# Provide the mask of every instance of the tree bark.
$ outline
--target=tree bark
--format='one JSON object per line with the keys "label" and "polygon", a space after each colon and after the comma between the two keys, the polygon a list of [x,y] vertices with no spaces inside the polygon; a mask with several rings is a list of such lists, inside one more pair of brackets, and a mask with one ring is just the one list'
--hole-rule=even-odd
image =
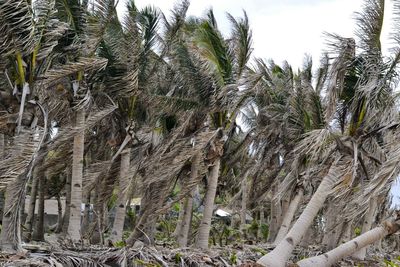
{"label": "tree bark", "polygon": [[268,242],[272,243],[275,239],[280,225],[281,211],[282,211],[280,202],[275,200],[275,197],[277,193],[278,189],[276,184],[275,183],[272,187],[271,208],[271,216],[269,224],[269,231]]}
{"label": "tree bark", "polygon": [[[190,230],[192,219],[193,201],[193,197],[196,191],[196,188],[193,188],[193,189],[186,198],[185,200],[184,207],[184,211],[181,228],[179,234],[178,232],[177,241],[180,247],[186,247],[188,244],[188,238]],[[191,167],[190,179],[191,181],[195,181],[197,179],[198,175],[198,168],[200,157],[199,155],[195,155],[192,160]]]}
{"label": "tree bark", "polygon": [[215,159],[212,167],[211,167],[207,190],[205,195],[203,217],[200,224],[198,231],[197,238],[195,246],[198,248],[202,248],[204,249],[208,248],[208,244],[210,231],[211,227],[211,222],[216,192],[218,181],[219,172],[220,164],[220,159],[219,157]]}
{"label": "tree bark", "polygon": [[173,235],[174,237],[178,237],[182,229],[183,220],[184,216],[186,201],[187,203],[186,199],[187,198],[183,199],[179,202],[179,208],[180,206],[177,222]]}
{"label": "tree bark", "polygon": [[[370,230],[374,222],[377,205],[377,200],[378,199],[375,198],[371,199],[369,208],[367,213],[365,216],[362,227],[362,232],[360,233],[364,233]],[[367,247],[368,246],[365,246],[352,255],[355,258],[360,260],[364,260],[366,255]]]}
{"label": "tree bark", "polygon": [[36,204],[36,200],[38,188],[39,181],[40,179],[39,174],[36,170],[38,169],[36,169],[33,176],[32,181],[30,197],[29,205],[27,215],[25,226],[26,230],[25,239],[30,242],[32,236],[34,216],[35,212]]}
{"label": "tree bark", "polygon": [[290,227],[293,218],[303,197],[304,193],[304,192],[303,188],[299,188],[298,191],[291,202],[290,203],[289,207],[284,217],[276,238],[274,242],[275,245],[282,241],[282,240],[286,235]]}
{"label": "tree bark", "polygon": [[66,175],[66,181],[65,188],[66,194],[65,209],[63,218],[62,231],[62,232],[65,237],[68,233],[69,219],[70,215],[71,197],[71,189],[72,191],[71,182],[72,175],[71,173],[71,169],[69,168],[67,168]]}
{"label": "tree bark", "polygon": [[43,171],[39,175],[39,184],[38,205],[38,213],[36,218],[35,229],[33,235],[33,240],[38,241],[44,241],[44,222],[45,202],[46,182],[46,177]]}
{"label": "tree bark", "polygon": [[304,234],[310,226],[323,205],[333,186],[337,179],[338,170],[333,165],[326,176],[322,180],[317,190],[298,219],[285,237],[277,246],[274,250],[261,258],[257,263],[269,267],[284,267],[292,252],[295,247],[301,240]]}
{"label": "tree bark", "polygon": [[177,240],[180,248],[181,247],[187,247],[188,243],[188,238],[191,224],[192,220],[193,199],[193,196],[194,192],[192,191],[186,198],[184,204],[184,212],[181,229],[178,235]]}
{"label": "tree bark", "polygon": [[243,237],[245,236],[246,224],[247,203],[248,199],[248,186],[247,181],[248,171],[246,171],[245,176],[244,176],[241,184],[242,196],[241,202],[240,221],[240,230]]}
{"label": "tree bark", "polygon": [[74,136],[73,153],[72,173],[71,184],[71,197],[70,212],[68,230],[68,234],[72,241],[75,242],[79,241],[81,238],[81,215],[82,193],[83,164],[84,144],[84,135],[85,113],[84,109],[76,110],[76,121],[75,126],[81,131]]}
{"label": "tree bark", "polygon": [[297,264],[300,267],[320,267],[331,266],[341,259],[350,255],[358,250],[367,246],[381,239],[387,235],[398,231],[399,227],[398,222],[386,222],[381,226],[375,228],[367,232],[348,242],[343,244],[332,250],[324,254],[299,261]]}
{"label": "tree bark", "polygon": [[264,207],[262,206],[260,207],[259,216],[259,226],[257,235],[259,239],[259,240],[263,240],[262,227],[262,226],[265,222],[265,220]]}
{"label": "tree bark", "polygon": [[57,194],[57,203],[58,211],[57,226],[55,230],[55,233],[60,233],[62,230],[63,214],[62,207],[61,198],[59,194]]}
{"label": "tree bark", "polygon": [[122,240],[123,230],[125,220],[126,210],[127,197],[127,193],[125,189],[129,186],[129,179],[128,174],[130,162],[130,149],[126,148],[121,154],[120,172],[119,187],[119,192],[117,201],[115,217],[111,234],[111,241],[116,242]]}

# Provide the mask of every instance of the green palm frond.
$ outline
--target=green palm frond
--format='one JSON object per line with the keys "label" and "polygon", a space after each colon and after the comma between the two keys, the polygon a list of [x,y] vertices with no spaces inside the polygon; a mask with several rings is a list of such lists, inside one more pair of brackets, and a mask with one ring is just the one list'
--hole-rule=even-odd
{"label": "green palm frond", "polygon": [[198,46],[200,55],[207,59],[209,63],[209,67],[216,76],[219,87],[233,82],[233,76],[232,55],[220,32],[208,21],[203,21],[196,31],[195,41],[197,46]]}

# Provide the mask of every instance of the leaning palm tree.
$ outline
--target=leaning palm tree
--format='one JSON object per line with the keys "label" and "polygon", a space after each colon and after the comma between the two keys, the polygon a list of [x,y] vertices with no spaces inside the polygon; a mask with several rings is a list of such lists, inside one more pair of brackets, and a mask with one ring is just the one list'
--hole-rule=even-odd
{"label": "leaning palm tree", "polygon": [[[324,129],[311,131],[297,147],[295,151],[301,156],[306,156],[309,162],[319,169],[315,174],[323,178],[315,193],[299,218],[285,237],[272,252],[257,261],[264,266],[283,266],[290,256],[293,249],[300,241],[305,232],[323,205],[327,197],[332,190],[339,192],[335,198],[343,200],[351,194],[351,189],[362,179],[370,179],[376,174],[381,163],[375,156],[381,149],[382,144],[381,140],[382,136],[368,133],[386,125],[393,117],[395,113],[394,101],[392,91],[392,77],[394,70],[391,66],[396,65],[397,59],[388,65],[382,60],[379,41],[382,24],[384,1],[367,1],[359,23],[360,30],[362,53],[355,55],[355,40],[333,36],[338,41],[333,43],[333,48],[338,50],[336,58],[331,65],[326,85],[327,95],[327,105],[325,115],[326,121],[333,124],[332,129]],[[344,119],[338,120],[332,119],[335,114],[341,115]],[[343,108],[346,108],[347,115],[343,115]],[[337,122],[345,122],[341,124]]]}

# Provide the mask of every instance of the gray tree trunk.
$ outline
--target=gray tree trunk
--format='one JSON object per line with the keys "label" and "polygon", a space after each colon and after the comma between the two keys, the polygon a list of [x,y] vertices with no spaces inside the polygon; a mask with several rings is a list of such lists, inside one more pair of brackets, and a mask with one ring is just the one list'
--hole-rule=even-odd
{"label": "gray tree trunk", "polygon": [[63,219],[62,228],[62,232],[65,237],[68,233],[69,219],[70,215],[71,193],[71,179],[72,177],[70,168],[67,168],[66,175],[66,181],[65,188],[66,194],[65,209]]}
{"label": "gray tree trunk", "polygon": [[242,236],[245,236],[246,224],[247,203],[248,199],[248,182],[247,180],[248,172],[246,172],[244,177],[243,178],[241,185],[242,196],[241,201],[240,221],[240,229]]}
{"label": "gray tree trunk", "polygon": [[272,187],[271,208],[271,216],[269,224],[269,231],[268,242],[273,242],[276,238],[276,236],[280,226],[281,208],[281,204],[280,202],[275,200],[275,196],[276,196],[278,190],[277,185],[273,185]]}
{"label": "gray tree trunk", "polygon": [[[82,193],[83,164],[84,146],[84,130],[82,130],[74,136],[73,151],[72,175],[71,182],[71,197],[70,212],[68,230],[68,235],[71,240],[75,242],[79,241],[81,238],[81,215]],[[85,119],[85,113],[84,108],[76,111],[76,118],[75,126],[80,129],[84,129]]]}
{"label": "gray tree trunk", "polygon": [[331,166],[329,172],[322,180],[317,190],[298,219],[283,240],[279,243],[275,249],[260,259],[257,263],[258,263],[264,266],[284,267],[292,252],[296,245],[299,243],[321,208],[330,192],[337,179],[337,174],[341,172],[334,166]]}
{"label": "gray tree trunk", "polygon": [[126,210],[127,196],[129,192],[126,192],[126,188],[128,187],[129,183],[129,172],[128,174],[130,163],[130,150],[131,149],[127,148],[121,152],[121,158],[120,168],[119,187],[119,192],[117,201],[116,206],[116,210],[115,217],[111,234],[111,241],[116,242],[122,240],[123,230],[125,220]]}
{"label": "gray tree trunk", "polygon": [[302,267],[320,267],[331,266],[337,262],[345,257],[350,255],[360,249],[380,240],[389,234],[393,234],[399,230],[400,226],[398,221],[388,221],[390,222],[385,222],[381,225],[361,235],[350,241],[345,243],[330,251],[324,254],[317,256],[305,259],[297,262],[297,266]]}
{"label": "gray tree trunk", "polygon": [[197,238],[195,246],[198,248],[202,248],[204,249],[208,248],[209,234],[210,234],[212,215],[214,206],[214,202],[216,194],[220,165],[220,159],[219,157],[215,159],[212,167],[211,167],[206,194],[204,200],[204,208],[203,215],[198,231]]}
{"label": "gray tree trunk", "polygon": [[40,178],[36,168],[32,178],[32,182],[31,189],[29,205],[25,225],[26,232],[25,237],[26,241],[30,241],[32,236],[34,218],[36,205],[36,201],[39,182]]}
{"label": "gray tree trunk", "polygon": [[300,203],[302,198],[303,198],[304,192],[303,188],[299,188],[298,191],[290,203],[288,210],[286,212],[274,243],[277,244],[284,238],[290,228],[291,223]]}
{"label": "gray tree trunk", "polygon": [[46,182],[46,177],[44,172],[40,172],[39,175],[39,184],[38,205],[38,213],[36,219],[35,227],[33,235],[33,240],[38,241],[44,241],[44,222],[45,202]]}
{"label": "gray tree trunk", "polygon": [[60,233],[62,231],[63,217],[63,213],[61,199],[60,195],[58,194],[56,198],[57,198],[58,215],[57,222],[57,226],[55,230],[55,233]]}

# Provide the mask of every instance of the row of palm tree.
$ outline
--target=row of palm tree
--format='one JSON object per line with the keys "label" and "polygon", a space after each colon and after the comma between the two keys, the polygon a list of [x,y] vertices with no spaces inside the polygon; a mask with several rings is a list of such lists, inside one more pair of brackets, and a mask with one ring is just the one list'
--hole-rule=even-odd
{"label": "row of palm tree", "polygon": [[[65,211],[60,211],[56,231],[69,241],[106,244],[107,236],[115,245],[123,239],[127,246],[133,246],[139,241],[154,245],[157,222],[171,210],[175,203],[181,203],[179,220],[175,231],[176,243],[183,247],[190,245],[189,233],[196,234],[193,245],[204,250],[209,247],[216,198],[222,198],[241,214],[241,232],[245,236],[246,213],[250,213],[263,223],[268,213],[269,240],[277,247],[257,262],[264,266],[285,266],[295,247],[316,231],[321,231],[325,241],[312,240],[325,244],[328,256],[301,260],[298,266],[327,266],[356,251],[357,257],[364,258],[366,246],[398,230],[398,218],[391,219],[371,230],[378,214],[383,214],[388,208],[388,192],[399,171],[398,119],[396,86],[398,81],[397,65],[400,58],[399,35],[395,26],[392,36],[394,44],[390,57],[383,56],[380,42],[385,8],[385,0],[366,0],[362,11],[357,14],[357,39],[328,34],[329,49],[317,68],[310,57],[305,57],[304,66],[295,72],[287,61],[281,65],[252,57],[252,33],[246,12],[240,19],[227,14],[232,29],[228,37],[220,32],[212,8],[202,17],[187,17],[189,1],[184,0],[177,4],[168,18],[155,7],[137,8],[133,0],[127,1],[127,11],[121,20],[117,17],[115,0],[82,1],[78,0],[4,0],[0,6],[0,78],[0,175],[5,197],[0,244],[2,250],[21,251],[22,239],[44,240],[43,219],[45,197],[56,197],[61,207],[61,195],[66,197]],[[132,196],[141,197],[141,211],[128,238],[122,237],[127,210]],[[203,195],[201,214],[198,227],[193,224],[194,195]],[[353,228],[362,224],[362,235],[350,241]],[[28,193],[30,197],[27,219],[22,222],[25,199]],[[41,213],[34,224],[35,204]],[[394,10],[397,19],[400,5],[395,1]],[[109,212],[114,208],[114,220],[109,222]],[[95,212],[90,216],[90,204]]]}

